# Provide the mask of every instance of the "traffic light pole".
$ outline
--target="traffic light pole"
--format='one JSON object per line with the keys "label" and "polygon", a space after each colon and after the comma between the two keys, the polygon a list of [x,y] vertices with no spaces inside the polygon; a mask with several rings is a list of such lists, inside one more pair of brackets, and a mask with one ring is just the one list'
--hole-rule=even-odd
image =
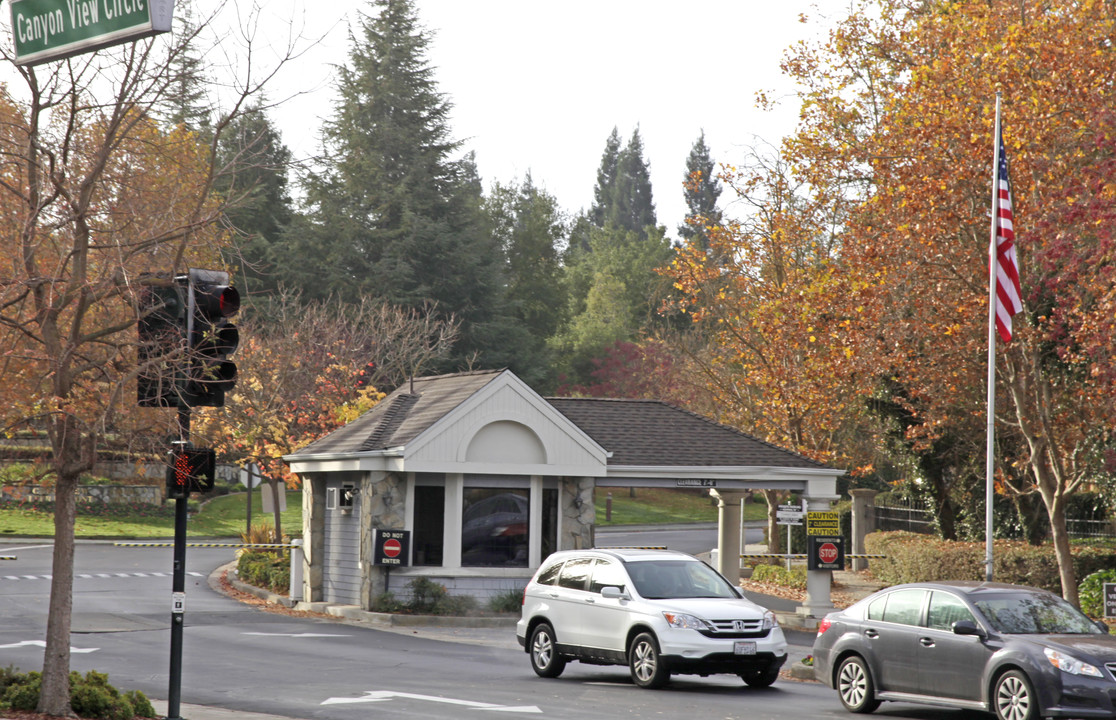
{"label": "traffic light pole", "polygon": [[[185,602],[185,567],[187,510],[189,493],[186,492],[175,498],[175,525],[172,591],[171,640],[167,720],[181,720],[180,708],[181,688],[183,635]],[[178,406],[178,422],[180,441],[189,442],[191,410],[189,406],[182,404]]]}

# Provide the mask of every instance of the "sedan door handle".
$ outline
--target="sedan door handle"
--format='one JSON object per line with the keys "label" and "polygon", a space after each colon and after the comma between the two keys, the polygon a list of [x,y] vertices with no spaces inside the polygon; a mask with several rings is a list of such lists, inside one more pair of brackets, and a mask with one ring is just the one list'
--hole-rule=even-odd
{"label": "sedan door handle", "polygon": [[878,632],[873,629],[865,630],[865,636],[871,639],[875,639],[879,637]]}
{"label": "sedan door handle", "polygon": [[934,647],[935,643],[933,639],[928,637],[923,637],[919,639],[920,644],[925,647]]}

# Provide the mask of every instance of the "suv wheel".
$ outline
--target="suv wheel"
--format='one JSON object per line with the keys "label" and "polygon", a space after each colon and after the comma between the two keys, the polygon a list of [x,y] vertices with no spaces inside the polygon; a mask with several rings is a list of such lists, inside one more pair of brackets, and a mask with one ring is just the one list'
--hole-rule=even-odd
{"label": "suv wheel", "polygon": [[753,670],[740,674],[740,676],[747,685],[751,687],[762,688],[768,687],[774,683],[779,677],[779,667],[775,666],[771,666],[763,669]]}
{"label": "suv wheel", "polygon": [[532,633],[529,645],[531,665],[535,673],[541,677],[551,678],[559,676],[565,668],[566,660],[559,655],[557,650],[554,632],[550,625],[543,623],[537,626]]}
{"label": "suv wheel", "polygon": [[630,670],[633,681],[637,686],[645,688],[659,688],[665,685],[669,680],[670,674],[661,660],[658,646],[654,636],[649,633],[642,633],[633,640],[628,653]]}

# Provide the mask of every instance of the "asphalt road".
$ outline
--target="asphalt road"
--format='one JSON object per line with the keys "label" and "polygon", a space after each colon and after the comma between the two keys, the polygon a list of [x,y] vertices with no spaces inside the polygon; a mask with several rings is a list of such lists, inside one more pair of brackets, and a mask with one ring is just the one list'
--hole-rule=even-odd
{"label": "asphalt road", "polygon": [[[234,557],[231,549],[189,548],[188,552],[181,702],[310,719],[340,720],[433,718],[455,720],[473,713],[525,714],[564,718],[686,718],[698,711],[702,717],[755,719],[848,717],[833,692],[815,683],[782,680],[769,689],[750,689],[734,677],[676,677],[664,691],[647,691],[632,686],[625,667],[599,667],[572,663],[558,680],[536,678],[509,628],[493,629],[489,643],[444,642],[406,632],[390,632],[321,619],[270,614],[231,599],[209,588],[205,576]],[[75,557],[72,670],[106,672],[116,688],[142,690],[153,698],[166,698],[168,689],[172,554],[170,549],[117,548],[107,544],[79,544]],[[40,541],[0,546],[0,554],[19,557],[0,566],[0,668],[41,669],[49,591],[50,545]],[[962,714],[909,708],[903,717],[969,717]]]}

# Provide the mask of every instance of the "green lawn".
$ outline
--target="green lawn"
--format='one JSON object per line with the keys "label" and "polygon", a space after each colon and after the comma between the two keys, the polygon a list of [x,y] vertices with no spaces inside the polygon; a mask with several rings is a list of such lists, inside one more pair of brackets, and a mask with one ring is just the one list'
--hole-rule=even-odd
{"label": "green lawn", "polygon": [[[75,526],[75,536],[82,539],[105,538],[174,538],[173,503],[168,503],[165,510],[153,517],[135,516],[102,517],[79,514]],[[191,500],[191,513],[187,523],[187,535],[194,537],[221,537],[238,538],[247,526],[245,492],[216,497],[200,506]],[[25,509],[0,508],[0,535],[53,537],[53,517],[51,513]],[[302,520],[301,500],[298,493],[287,493],[287,510],[281,514],[281,526],[284,534],[301,534]],[[252,524],[257,525],[264,521],[270,526],[274,524],[271,513],[265,514],[260,511],[259,493],[253,497]]]}
{"label": "green lawn", "polygon": [[[598,526],[716,522],[718,518],[717,508],[706,490],[650,488],[598,488],[596,492],[596,522]],[[766,518],[766,504],[749,503],[744,505],[743,520],[762,520]],[[609,493],[612,497],[611,508],[611,522],[607,518],[607,502]]]}
{"label": "green lawn", "polygon": [[[632,491],[627,488],[597,489],[596,498],[596,521],[599,526],[650,524],[717,522],[717,509],[706,491],[639,488]],[[79,514],[75,527],[75,536],[82,539],[105,538],[172,538],[174,534],[173,504],[169,504],[155,516],[127,516],[105,517]],[[246,493],[218,496],[200,506],[192,500],[187,529],[188,536],[238,538],[246,529]],[[0,507],[0,535],[49,537],[53,535],[53,515],[48,512]],[[288,509],[280,515],[284,534],[301,534],[302,511],[299,493],[288,492]],[[765,519],[766,505],[750,503],[744,506],[744,520]],[[272,515],[260,512],[259,494],[253,498],[253,525],[273,524]],[[607,496],[612,492],[611,521],[607,520]]]}

